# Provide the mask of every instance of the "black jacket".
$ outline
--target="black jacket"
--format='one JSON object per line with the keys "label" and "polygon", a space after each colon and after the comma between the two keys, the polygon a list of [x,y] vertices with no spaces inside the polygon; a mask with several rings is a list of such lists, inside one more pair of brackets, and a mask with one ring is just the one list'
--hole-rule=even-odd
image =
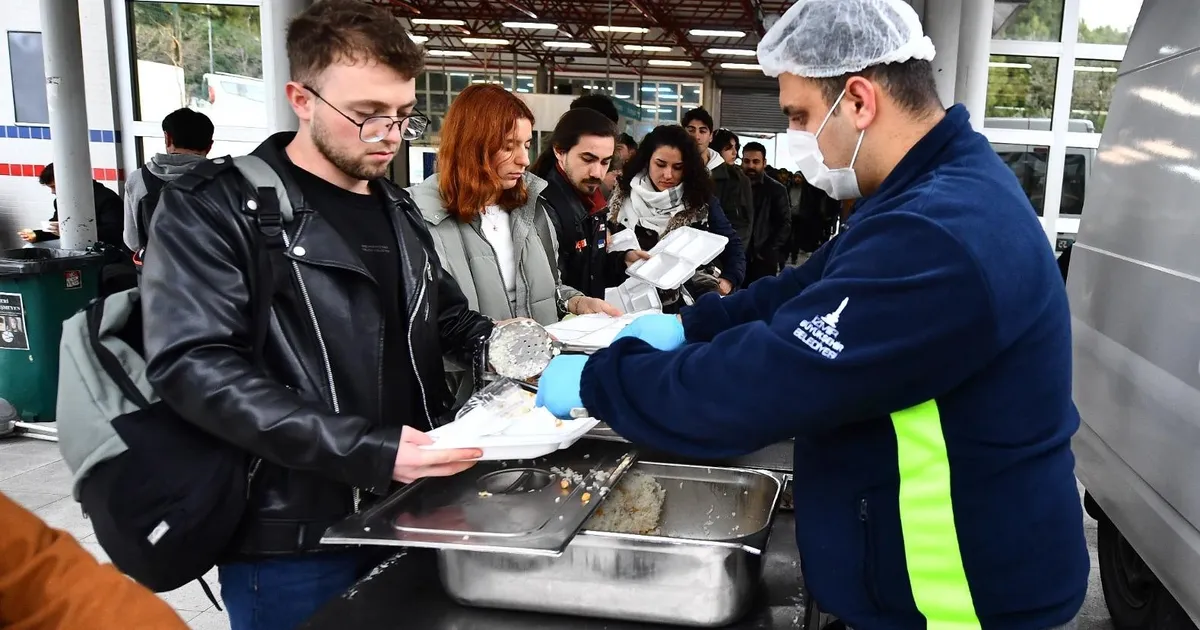
{"label": "black jacket", "polygon": [[[124,208],[120,196],[114,191],[98,181],[92,180],[93,188],[95,212],[97,231],[97,241],[116,247],[129,253],[123,242]],[[60,236],[40,230],[35,230],[35,242],[58,240]],[[57,202],[57,198],[53,202],[54,212],[50,220],[59,221]]]}
{"label": "black jacket", "polygon": [[[247,209],[259,197],[226,157],[202,163],[163,189],[160,204],[170,211],[155,213],[142,276],[145,348],[148,378],[164,401],[190,421],[263,460],[252,477],[250,503],[234,553],[235,557],[293,553],[316,549],[324,529],[355,512],[368,492],[381,496],[389,490],[403,424],[427,431],[450,404],[443,374],[443,353],[469,363],[491,330],[491,321],[470,309],[457,284],[441,269],[423,220],[405,192],[383,179],[371,185],[390,202],[399,246],[411,360],[426,416],[413,418],[383,414],[383,315],[377,289],[358,255],[304,198],[288,174],[283,150],[294,134],[274,134],[254,151],[283,178],[296,217],[283,230],[284,252],[275,252],[272,314],[262,366],[253,359],[252,286],[257,231]],[[354,408],[377,410],[363,416],[339,412],[352,399]],[[351,373],[333,373],[329,365],[361,365]]]}
{"label": "black jacket", "polygon": [[607,208],[595,213],[589,213],[572,185],[565,180],[557,168],[552,168],[543,176],[550,185],[541,195],[550,207],[549,215],[556,229],[559,243],[558,261],[562,284],[572,287],[591,297],[603,299],[606,288],[618,286],[629,277],[625,274],[624,252],[608,252],[607,247],[608,234],[607,221]]}
{"label": "black jacket", "polygon": [[751,240],[753,220],[753,209],[754,205],[750,180],[739,167],[722,164],[711,170],[716,188],[716,195],[727,218],[743,244],[748,244]]}
{"label": "black jacket", "polygon": [[747,247],[747,258],[768,261],[778,261],[782,256],[790,236],[791,222],[790,202],[787,190],[781,183],[769,176],[763,176],[761,182],[754,183],[752,188],[754,205],[751,241]]}

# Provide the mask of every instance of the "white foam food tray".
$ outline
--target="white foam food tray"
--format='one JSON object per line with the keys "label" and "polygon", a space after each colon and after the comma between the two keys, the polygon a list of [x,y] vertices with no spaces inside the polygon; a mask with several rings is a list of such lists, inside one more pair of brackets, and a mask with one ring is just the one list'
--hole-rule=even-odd
{"label": "white foam food tray", "polygon": [[463,430],[456,426],[457,420],[430,431],[428,435],[435,440],[433,444],[421,446],[421,450],[440,450],[460,448],[476,448],[483,451],[482,461],[525,459],[537,458],[571,446],[599,424],[599,420],[590,418],[567,420],[557,420],[544,408],[535,408],[531,413],[508,422],[502,432],[479,436],[476,423],[466,423]]}
{"label": "white foam food tray", "polygon": [[650,252],[652,258],[632,264],[627,270],[628,274],[660,289],[669,290],[677,289],[693,276],[697,269],[717,258],[724,251],[729,239],[720,235],[690,227],[682,227],[673,231],[660,241]]}
{"label": "white foam food tray", "polygon": [[[628,313],[618,318],[603,314],[591,314],[574,317],[546,326],[546,330],[563,344],[565,351],[591,353],[609,346],[619,332],[636,319],[642,316],[658,312],[654,310],[646,310],[635,313]],[[651,291],[657,291],[651,287]]]}

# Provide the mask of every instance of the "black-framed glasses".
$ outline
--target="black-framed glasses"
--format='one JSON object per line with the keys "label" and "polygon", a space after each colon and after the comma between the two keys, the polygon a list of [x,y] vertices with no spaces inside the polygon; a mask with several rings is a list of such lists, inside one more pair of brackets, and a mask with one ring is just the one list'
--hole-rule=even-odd
{"label": "black-framed glasses", "polygon": [[360,123],[345,113],[326,99],[310,86],[302,86],[359,129],[360,140],[366,143],[378,143],[385,139],[395,125],[400,124],[401,138],[406,141],[413,141],[419,139],[428,127],[429,118],[414,109],[414,113],[407,116],[370,116]]}

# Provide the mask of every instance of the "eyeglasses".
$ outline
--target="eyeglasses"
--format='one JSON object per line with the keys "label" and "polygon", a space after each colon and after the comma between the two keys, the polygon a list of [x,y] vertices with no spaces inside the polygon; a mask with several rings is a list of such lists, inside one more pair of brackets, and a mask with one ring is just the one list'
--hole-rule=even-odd
{"label": "eyeglasses", "polygon": [[389,116],[372,116],[367,118],[361,123],[340,110],[311,87],[304,85],[303,87],[359,129],[359,136],[361,141],[367,143],[379,143],[388,136],[395,125],[400,124],[401,138],[406,141],[413,141],[419,139],[428,127],[429,119],[418,111],[410,115],[397,117]]}

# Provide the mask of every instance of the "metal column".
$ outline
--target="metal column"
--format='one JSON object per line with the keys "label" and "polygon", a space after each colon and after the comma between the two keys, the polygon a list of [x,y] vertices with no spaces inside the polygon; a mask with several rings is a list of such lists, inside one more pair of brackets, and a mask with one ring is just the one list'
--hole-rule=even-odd
{"label": "metal column", "polygon": [[926,35],[930,37],[936,48],[936,56],[932,63],[939,97],[945,107],[952,106],[956,101],[956,86],[960,41],[959,33],[962,25],[962,7],[961,0],[924,0],[924,28]]}
{"label": "metal column", "polygon": [[992,21],[994,8],[994,0],[965,0],[962,6],[961,29],[959,35],[959,53],[957,67],[955,99],[966,106],[970,114],[972,127],[979,131],[983,130],[986,105]]}
{"label": "metal column", "polygon": [[261,4],[260,23],[263,52],[263,75],[265,88],[269,133],[298,130],[298,121],[285,94],[284,87],[291,77],[286,48],[286,32],[289,21],[311,4],[311,0],[272,0]]}
{"label": "metal column", "polygon": [[43,35],[43,45],[52,151],[55,168],[61,244],[66,250],[83,248],[95,243],[97,235],[86,104],[78,0],[43,0],[39,3]]}

